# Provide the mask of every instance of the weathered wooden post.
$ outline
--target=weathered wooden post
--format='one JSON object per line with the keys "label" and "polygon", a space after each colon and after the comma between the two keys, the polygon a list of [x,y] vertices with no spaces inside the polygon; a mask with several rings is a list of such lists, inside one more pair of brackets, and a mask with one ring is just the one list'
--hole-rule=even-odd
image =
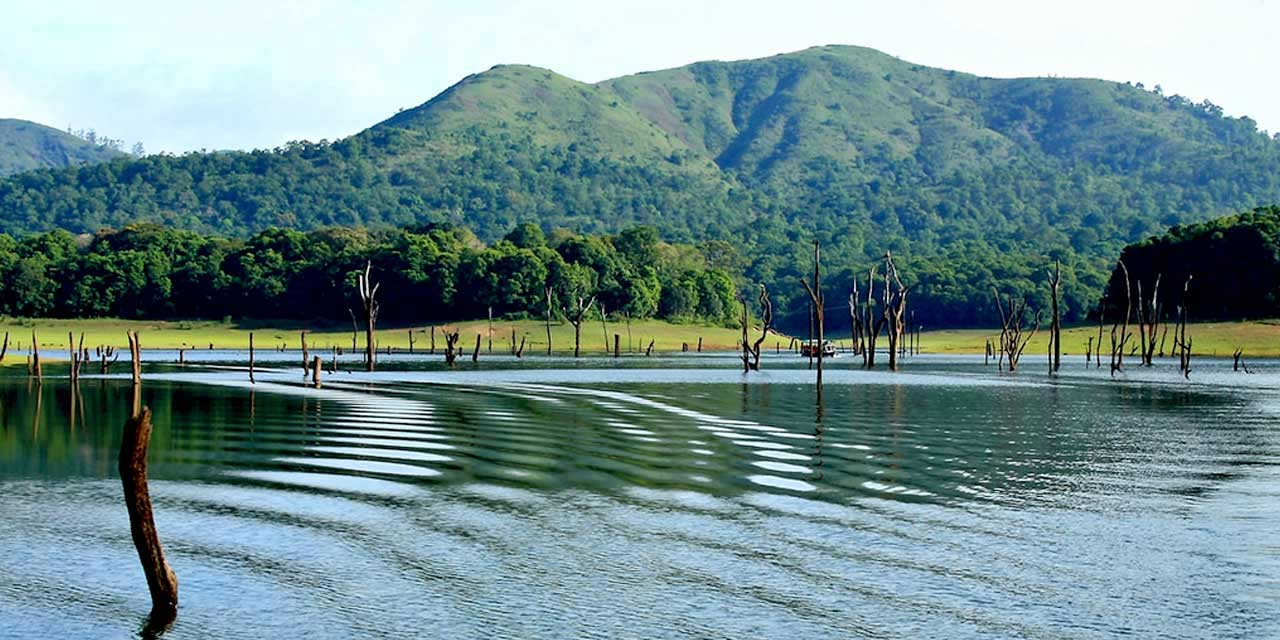
{"label": "weathered wooden post", "polygon": [[492,306],[489,306],[487,311],[488,313],[488,334],[487,353],[492,354],[493,342],[493,315]]}
{"label": "weathered wooden post", "polygon": [[699,335],[697,346],[697,353],[701,353],[703,349],[703,338]]}
{"label": "weathered wooden post", "polygon": [[436,328],[433,324],[430,329],[430,355],[435,355],[436,349]]}
{"label": "weathered wooden post", "polygon": [[614,333],[614,339],[613,354],[614,358],[620,358],[620,334]]}
{"label": "weathered wooden post", "polygon": [[313,386],[317,388],[321,387],[321,382],[322,360],[320,356],[315,356],[312,361],[311,368]]}
{"label": "weathered wooden post", "polygon": [[309,356],[308,346],[306,336],[306,332],[302,331],[300,334],[300,339],[302,358],[302,368],[305,375],[311,362]]}
{"label": "weathered wooden post", "polygon": [[409,354],[413,356],[414,352],[415,344],[414,333],[412,329],[408,329],[408,334]]}
{"label": "weathered wooden post", "polygon": [[481,335],[477,332],[476,338],[476,342],[475,347],[472,354],[472,359],[473,363],[478,362],[478,355],[480,351],[481,341]]}
{"label": "weathered wooden post", "polygon": [[4,335],[3,342],[0,346],[0,364],[2,364],[7,354],[7,350],[9,345],[9,333],[6,331]]}
{"label": "weathered wooden post", "polygon": [[185,366],[185,348],[179,348],[179,362],[180,366]]}
{"label": "weathered wooden post", "polygon": [[155,527],[147,476],[147,456],[152,429],[150,408],[142,407],[138,414],[126,420],[118,462],[125,503],[128,513],[132,538],[147,581],[152,601],[151,624],[163,624],[176,618],[178,602],[178,580],[167,562]]}
{"label": "weathered wooden post", "polygon": [[255,349],[253,332],[250,332],[248,337],[249,343],[249,359],[248,363],[249,371],[249,378],[252,384],[256,384],[254,372]]}

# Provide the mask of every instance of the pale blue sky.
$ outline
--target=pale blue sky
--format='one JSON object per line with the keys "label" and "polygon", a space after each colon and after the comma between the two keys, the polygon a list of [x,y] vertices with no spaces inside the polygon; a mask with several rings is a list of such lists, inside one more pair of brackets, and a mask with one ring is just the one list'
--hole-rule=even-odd
{"label": "pale blue sky", "polygon": [[1081,1],[1077,2],[905,0],[874,2],[644,0],[405,2],[222,0],[218,2],[93,2],[0,0],[0,117],[19,117],[59,127],[93,128],[110,137],[143,142],[149,151],[272,147],[292,139],[342,138],[428,99],[462,77],[500,63],[533,63],[586,82],[701,60],[760,57],[822,44],[854,44],[873,47],[918,63],[1000,77],[1033,75],[1086,76],[1163,85],[1165,92],[1210,99],[1234,115],[1250,115],[1266,129],[1280,130],[1280,87],[1273,75],[1280,57],[1280,5],[1271,0]]}

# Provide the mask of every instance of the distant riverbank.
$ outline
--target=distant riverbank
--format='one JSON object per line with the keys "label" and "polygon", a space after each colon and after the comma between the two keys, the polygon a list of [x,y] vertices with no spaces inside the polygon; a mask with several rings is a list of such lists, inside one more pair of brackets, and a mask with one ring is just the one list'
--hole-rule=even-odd
{"label": "distant riverbank", "polygon": [[[296,350],[305,330],[309,348],[325,351],[336,346],[348,351],[352,348],[352,329],[331,327],[313,330],[300,325],[222,323],[214,321],[139,321],[112,319],[8,319],[0,322],[0,335],[10,333],[9,354],[3,364],[24,363],[34,329],[45,361],[67,360],[69,334],[85,334],[84,345],[91,350],[102,344],[125,348],[127,330],[139,331],[144,349],[247,349],[249,333],[254,333],[256,349],[267,352],[282,346]],[[621,352],[644,353],[652,340],[655,353],[681,352],[686,343],[690,351],[696,351],[701,338],[703,351],[737,350],[740,329],[699,324],[678,324],[655,320],[632,321],[629,333],[627,323],[610,321],[603,328],[598,318],[583,322],[581,344],[583,354],[600,354],[613,348],[613,334],[618,334]],[[1196,355],[1230,357],[1236,349],[1243,349],[1244,357],[1280,357],[1280,320],[1197,323],[1188,326]],[[547,342],[545,323],[537,320],[493,320],[492,353],[510,353],[514,328],[517,349],[523,339],[525,355],[546,354]],[[920,336],[923,353],[982,354],[986,340],[998,338],[999,328],[926,331]],[[446,329],[459,332],[459,348],[470,354],[479,334],[482,353],[490,352],[489,324],[487,319],[435,325],[435,350],[443,354]],[[407,352],[412,331],[415,352],[431,351],[431,325],[379,328],[376,338],[379,348]],[[1063,330],[1064,356],[1083,356],[1090,337],[1097,339],[1097,326],[1070,327]],[[572,354],[574,340],[573,327],[565,321],[552,323],[552,343],[555,354]],[[1047,347],[1047,327],[1041,327],[1025,350],[1028,355],[1043,354]],[[791,337],[771,335],[762,346],[766,349],[787,348]],[[827,338],[847,348],[846,333],[828,330]],[[356,349],[364,348],[363,330],[356,335]],[[1103,332],[1104,345],[1110,341],[1110,325]],[[1137,344],[1136,327],[1131,327],[1133,344]],[[751,340],[758,338],[758,328],[752,327]],[[888,343],[882,336],[878,346],[883,349]],[[1166,344],[1166,353],[1172,352],[1172,344]]]}

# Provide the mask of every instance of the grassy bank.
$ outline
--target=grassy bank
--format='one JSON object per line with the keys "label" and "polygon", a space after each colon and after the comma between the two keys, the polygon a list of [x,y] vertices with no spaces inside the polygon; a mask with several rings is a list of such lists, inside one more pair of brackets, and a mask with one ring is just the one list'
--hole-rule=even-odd
{"label": "grassy bank", "polygon": [[[78,340],[83,332],[85,346],[91,349],[99,345],[127,346],[126,332],[131,330],[139,332],[144,349],[246,349],[251,331],[258,349],[267,350],[283,345],[297,350],[301,331],[308,330],[308,344],[321,349],[336,345],[350,350],[352,343],[351,328],[329,327],[313,331],[304,326],[258,326],[206,321],[177,322],[104,319],[78,320],[41,319],[0,321],[0,340],[6,331],[10,334],[10,357],[5,364],[24,357],[35,330],[43,358],[50,360],[67,359],[69,332]],[[652,339],[656,352],[680,351],[686,342],[693,351],[702,337],[704,350],[734,350],[739,334],[735,329],[694,324],[675,324],[654,320],[631,322],[629,335],[626,322],[607,323],[608,345],[612,350],[613,333],[619,334],[621,350],[643,351]],[[509,352],[514,329],[516,345],[525,340],[525,353],[546,353],[547,343],[545,323],[535,320],[508,321],[494,320],[491,349],[496,353]],[[415,350],[429,351],[431,344],[431,326],[380,327],[376,338],[380,348],[408,349],[410,332],[414,335]],[[469,352],[474,348],[477,334],[481,336],[483,352],[489,350],[489,323],[481,320],[436,325],[436,350],[445,349],[445,328],[458,331],[460,346]],[[585,353],[599,353],[605,350],[606,333],[598,317],[582,325],[582,348]],[[563,322],[552,324],[552,344],[556,353],[572,353],[574,339],[573,326]],[[365,335],[361,332],[357,337],[357,344],[363,347]]]}
{"label": "grassy bank", "polygon": [[[204,321],[182,322],[135,321],[108,319],[76,320],[37,319],[0,321],[0,335],[10,333],[9,356],[3,364],[23,363],[33,330],[37,333],[43,358],[52,361],[67,359],[67,333],[85,334],[85,346],[112,345],[124,350],[127,330],[139,331],[145,349],[246,349],[250,332],[254,332],[257,348],[267,350],[283,345],[296,350],[303,326],[256,326]],[[608,323],[609,348],[615,333],[620,335],[622,350],[643,351],[651,339],[657,352],[678,352],[686,342],[693,351],[701,336],[704,350],[735,350],[740,333],[737,329],[647,320],[632,322],[629,341],[626,323]],[[1280,357],[1280,320],[1204,323],[1188,325],[1197,355],[1228,357],[1239,347],[1250,357]],[[982,353],[986,339],[997,339],[998,328],[926,331],[920,340],[925,353]],[[545,353],[547,342],[544,323],[535,320],[493,321],[493,352],[508,353],[514,328],[517,344],[524,338],[527,354]],[[400,351],[409,349],[409,332],[413,332],[416,350],[430,350],[430,326],[380,328],[377,339],[381,349],[389,346]],[[470,353],[477,335],[481,336],[483,352],[489,349],[487,320],[436,325],[436,350],[443,351],[445,328],[459,331],[461,348]],[[323,349],[336,345],[351,349],[352,330],[330,327],[308,332],[308,344]],[[1082,355],[1089,338],[1098,336],[1096,326],[1063,329],[1064,353],[1073,356]],[[582,347],[585,354],[605,352],[605,332],[598,319],[582,326]],[[565,322],[552,324],[552,341],[556,354],[572,353],[574,328]],[[1028,354],[1043,353],[1047,346],[1047,330],[1040,330],[1026,349]],[[771,349],[776,341],[786,346],[788,338],[771,339],[764,345]],[[363,346],[363,332],[357,338],[357,344]],[[1110,340],[1108,326],[1103,340]],[[830,336],[838,341],[844,334]]]}
{"label": "grassy bank", "polygon": [[[1245,355],[1255,357],[1280,357],[1280,320],[1198,323],[1188,325],[1188,334],[1192,340],[1196,355],[1230,357],[1237,348],[1243,349]],[[930,331],[923,333],[921,339],[922,348],[928,353],[983,353],[986,340],[996,341],[999,336],[999,328]],[[1090,337],[1097,341],[1097,326],[1064,328],[1062,339],[1064,354],[1084,355]],[[1026,347],[1029,354],[1044,354],[1048,345],[1048,332],[1043,326]],[[1104,327],[1103,342],[1110,345],[1110,325]],[[1130,326],[1134,334],[1132,340],[1137,344],[1137,328]],[[1170,338],[1165,345],[1166,352],[1173,350]]]}

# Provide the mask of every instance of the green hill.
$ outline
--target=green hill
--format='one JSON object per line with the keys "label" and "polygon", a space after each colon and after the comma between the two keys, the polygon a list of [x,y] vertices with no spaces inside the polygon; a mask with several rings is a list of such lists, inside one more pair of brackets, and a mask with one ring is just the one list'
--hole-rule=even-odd
{"label": "green hill", "polygon": [[67,133],[35,123],[16,119],[0,119],[0,177],[35,169],[60,168],[76,165],[96,163],[122,157],[121,153],[95,145]]}
{"label": "green hill", "polygon": [[1280,201],[1280,142],[1260,132],[1250,118],[1226,118],[1218,107],[1126,84],[1059,78],[993,79],[912,64],[870,49],[832,45],[752,61],[708,62],[588,84],[528,66],[501,66],[466,78],[426,103],[335,143],[292,143],[276,150],[149,157],[25,173],[0,181],[0,231],[21,234],[58,228],[84,233],[140,221],[242,237],[272,226],[308,229],[339,225],[397,226],[439,221],[465,225],[492,241],[521,222],[604,234],[639,224],[653,225],[670,241],[730,240],[752,280],[794,283],[808,242],[820,238],[833,271],[864,264],[890,249],[921,266],[934,300],[952,300],[969,307],[940,306],[937,313],[977,322],[970,289],[1012,277],[1029,289],[1051,254],[1078,273],[1078,309],[1103,288],[1111,261],[1125,245],[1168,228]]}

